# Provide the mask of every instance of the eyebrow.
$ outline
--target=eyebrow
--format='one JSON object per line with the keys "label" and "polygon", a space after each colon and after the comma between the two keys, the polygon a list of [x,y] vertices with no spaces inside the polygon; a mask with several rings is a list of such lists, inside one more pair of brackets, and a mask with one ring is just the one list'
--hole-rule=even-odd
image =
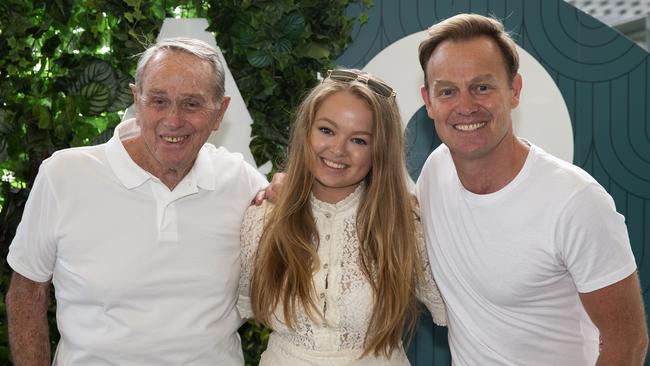
{"label": "eyebrow", "polygon": [[[163,96],[167,96],[167,92],[160,89],[157,89],[153,88],[155,89],[150,89],[147,94],[152,95]],[[195,98],[204,100],[206,99],[203,95],[194,93],[189,93],[187,94],[181,94],[181,97],[187,98],[187,97],[191,98]]]}
{"label": "eyebrow", "polygon": [[[475,77],[469,81],[469,84],[474,84],[478,82],[488,81],[490,82],[494,82],[496,81],[496,77],[494,75],[490,74],[484,74]],[[453,82],[448,80],[435,79],[434,78],[433,83],[434,88],[440,86],[452,86],[457,84]]]}
{"label": "eyebrow", "polygon": [[[323,122],[327,122],[337,128],[339,127],[337,123],[334,121],[330,119],[325,117],[322,117],[315,120],[314,123],[321,121]],[[363,135],[372,136],[372,135],[371,131],[354,131],[350,134],[353,135]]]}

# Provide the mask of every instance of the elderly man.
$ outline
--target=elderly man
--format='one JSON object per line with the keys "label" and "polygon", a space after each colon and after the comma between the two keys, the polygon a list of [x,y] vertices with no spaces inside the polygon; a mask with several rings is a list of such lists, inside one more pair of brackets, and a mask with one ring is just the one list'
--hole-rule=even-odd
{"label": "elderly man", "polygon": [[[522,79],[518,72],[518,58],[516,46],[498,21],[478,15],[461,14],[432,26],[418,51],[425,78],[422,94],[429,115],[443,144],[430,155],[417,182],[417,191],[433,273],[448,308],[450,348],[455,365],[641,365],[646,353],[648,338],[636,268],[623,217],[615,211],[613,200],[595,180],[581,169],[551,156],[535,145],[513,134],[511,112],[519,103]],[[599,353],[599,335],[603,343]]]}
{"label": "elderly man", "polygon": [[239,233],[244,211],[257,191],[267,184],[266,180],[240,156],[205,143],[210,133],[218,128],[230,99],[224,95],[224,71],[213,48],[202,42],[189,39],[172,39],[159,42],[144,53],[137,64],[136,84],[131,86],[135,101],[136,117],[119,125],[110,141],[102,145],[58,151],[42,164],[7,260],[15,272],[7,296],[9,328],[13,359],[16,365],[45,365],[51,362],[46,314],[50,281],[54,284],[57,306],[57,321],[61,336],[54,362],[59,365],[229,365],[244,363],[237,331],[241,321],[235,309],[239,271]]}

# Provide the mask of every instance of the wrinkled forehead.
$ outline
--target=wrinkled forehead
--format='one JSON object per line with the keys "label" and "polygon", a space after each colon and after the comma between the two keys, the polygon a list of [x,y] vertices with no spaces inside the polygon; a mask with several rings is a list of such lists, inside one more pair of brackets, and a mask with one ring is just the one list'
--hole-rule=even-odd
{"label": "wrinkled forehead", "polygon": [[144,68],[141,82],[142,92],[152,89],[155,89],[158,93],[163,92],[173,93],[178,92],[195,94],[198,93],[208,96],[214,96],[216,92],[214,82],[215,78],[215,74],[211,63],[196,56],[185,52],[173,50],[162,50],[151,57]]}

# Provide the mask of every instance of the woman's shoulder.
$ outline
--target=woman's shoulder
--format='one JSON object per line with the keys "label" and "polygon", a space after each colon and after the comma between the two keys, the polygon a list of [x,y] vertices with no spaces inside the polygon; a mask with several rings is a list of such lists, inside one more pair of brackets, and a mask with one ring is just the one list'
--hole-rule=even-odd
{"label": "woman's shoulder", "polygon": [[263,220],[266,215],[271,212],[274,206],[275,205],[265,199],[262,204],[258,206],[253,204],[248,207],[245,212],[244,217],[244,222],[248,221],[256,221]]}

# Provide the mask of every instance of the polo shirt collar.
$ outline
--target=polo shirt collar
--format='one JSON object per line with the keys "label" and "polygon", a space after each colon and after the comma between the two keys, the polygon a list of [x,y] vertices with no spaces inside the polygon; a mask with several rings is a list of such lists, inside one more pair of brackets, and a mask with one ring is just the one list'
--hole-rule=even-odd
{"label": "polo shirt collar", "polygon": [[216,185],[217,173],[211,155],[212,155],[210,150],[215,150],[214,146],[206,143],[200,150],[193,166],[188,174],[185,178],[191,178],[191,184],[206,190],[216,190]]}
{"label": "polo shirt collar", "polygon": [[[135,137],[140,134],[140,128],[135,122],[135,117],[124,121],[115,127],[113,136],[107,143],[106,148],[108,161],[114,173],[122,184],[128,189],[133,189],[140,186],[149,180],[155,177],[135,163],[128,153],[121,140]],[[201,148],[193,166],[188,173],[179,184],[188,187],[195,187],[213,191],[216,187],[216,170],[212,162],[210,150],[215,148],[206,144]]]}
{"label": "polo shirt collar", "polygon": [[135,117],[124,121],[115,127],[113,137],[108,141],[106,146],[107,158],[112,170],[122,184],[128,189],[132,189],[144,184],[147,180],[151,179],[151,175],[134,162],[123,145],[122,140],[135,137],[140,134],[140,129],[135,122]]}

